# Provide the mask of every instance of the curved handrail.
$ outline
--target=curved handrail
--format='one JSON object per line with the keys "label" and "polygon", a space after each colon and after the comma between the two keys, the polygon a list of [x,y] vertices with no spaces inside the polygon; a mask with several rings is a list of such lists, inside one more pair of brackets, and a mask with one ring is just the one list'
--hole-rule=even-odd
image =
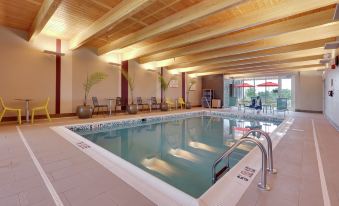
{"label": "curved handrail", "polygon": [[259,184],[258,185],[259,188],[263,190],[270,190],[270,188],[267,184],[267,153],[265,148],[258,140],[248,137],[244,138],[243,138],[236,142],[230,149],[226,151],[213,163],[212,170],[212,176],[213,174],[212,182],[213,184],[217,181],[216,176],[216,172],[215,174],[216,167],[223,159],[227,157],[240,145],[245,142],[251,142],[257,145],[261,151],[262,155],[262,161],[261,176],[261,180]]}
{"label": "curved handrail", "polygon": [[267,156],[268,162],[268,166],[267,170],[272,174],[276,174],[277,172],[277,171],[273,166],[273,155],[272,142],[270,137],[268,133],[264,132],[263,130],[255,129],[247,132],[242,138],[250,137],[249,136],[250,134],[254,134],[252,135],[255,136],[255,133],[259,133],[259,134],[264,136],[267,141],[267,145],[268,145],[267,151],[268,157]]}

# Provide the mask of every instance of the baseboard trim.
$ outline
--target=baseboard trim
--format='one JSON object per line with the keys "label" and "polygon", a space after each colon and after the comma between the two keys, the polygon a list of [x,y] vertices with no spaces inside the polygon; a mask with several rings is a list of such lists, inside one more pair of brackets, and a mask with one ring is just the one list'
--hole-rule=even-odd
{"label": "baseboard trim", "polygon": [[319,111],[307,110],[295,109],[295,112],[299,112],[312,113],[317,113],[322,114],[323,112],[324,111]]}

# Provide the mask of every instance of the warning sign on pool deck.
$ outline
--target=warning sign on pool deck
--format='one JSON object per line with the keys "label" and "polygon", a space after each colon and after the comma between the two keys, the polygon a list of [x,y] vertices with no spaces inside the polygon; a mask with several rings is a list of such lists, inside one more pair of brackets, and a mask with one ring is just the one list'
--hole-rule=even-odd
{"label": "warning sign on pool deck", "polygon": [[247,166],[242,170],[241,170],[239,174],[238,173],[237,178],[247,182],[254,175],[255,171],[256,170]]}
{"label": "warning sign on pool deck", "polygon": [[79,142],[77,143],[76,143],[78,147],[82,148],[80,149],[86,149],[91,147],[84,142]]}

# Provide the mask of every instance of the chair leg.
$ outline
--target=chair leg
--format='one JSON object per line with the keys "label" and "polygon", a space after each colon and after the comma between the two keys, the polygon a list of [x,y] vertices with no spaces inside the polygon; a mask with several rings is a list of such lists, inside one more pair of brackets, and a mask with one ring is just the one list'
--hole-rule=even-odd
{"label": "chair leg", "polygon": [[0,115],[0,122],[1,122],[4,115],[6,111],[6,109],[3,109],[3,110]]}
{"label": "chair leg", "polygon": [[18,120],[20,126],[21,124],[21,109],[19,109],[18,112]]}
{"label": "chair leg", "polygon": [[35,124],[34,123],[35,109],[32,110],[31,119],[31,124]]}
{"label": "chair leg", "polygon": [[47,108],[45,108],[46,115],[49,121],[50,123],[51,121],[51,119]]}

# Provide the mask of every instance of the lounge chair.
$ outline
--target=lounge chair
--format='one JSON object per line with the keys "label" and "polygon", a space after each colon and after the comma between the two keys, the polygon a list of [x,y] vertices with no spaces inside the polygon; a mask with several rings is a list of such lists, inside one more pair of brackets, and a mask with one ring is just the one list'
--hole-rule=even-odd
{"label": "lounge chair", "polygon": [[175,107],[175,103],[168,98],[166,98],[166,103],[168,106],[170,110]]}
{"label": "lounge chair", "polygon": [[151,97],[151,108],[154,109],[155,108],[156,109],[160,109],[160,103],[158,103],[156,97]]}
{"label": "lounge chair", "polygon": [[141,107],[140,111],[144,109],[144,106],[147,106],[148,110],[150,106],[148,103],[143,103],[142,98],[141,97],[137,97],[136,99],[138,108],[139,111],[139,107]]}
{"label": "lounge chair", "polygon": [[181,109],[185,108],[186,103],[185,102],[181,96],[179,99],[178,97],[178,104],[179,104]]}
{"label": "lounge chair", "polygon": [[[288,103],[287,105],[288,99],[286,98],[277,98],[277,106],[275,110],[277,113],[280,112],[284,112],[284,118],[285,116],[285,112],[288,111]],[[273,110],[273,115],[274,113],[274,108]]]}
{"label": "lounge chair", "polygon": [[97,110],[97,114],[99,114],[100,108],[106,108],[107,113],[109,111],[108,106],[109,105],[103,105],[99,104],[99,102],[97,98],[98,97],[92,97],[93,105],[94,107],[93,112],[93,114],[96,108]]}
{"label": "lounge chair", "polygon": [[8,107],[6,107],[4,103],[2,98],[0,96],[0,100],[1,106],[3,109],[3,110],[0,114],[0,122],[1,122],[4,115],[5,115],[6,111],[12,111],[17,112],[17,119],[19,124],[21,124],[21,109],[14,108]]}
{"label": "lounge chair", "polygon": [[45,112],[47,117],[49,121],[51,121],[50,114],[49,116],[48,106],[50,99],[48,96],[46,103],[42,106],[36,107],[32,109],[32,110],[31,124],[34,124],[34,120],[35,112],[38,111],[43,111]]}

